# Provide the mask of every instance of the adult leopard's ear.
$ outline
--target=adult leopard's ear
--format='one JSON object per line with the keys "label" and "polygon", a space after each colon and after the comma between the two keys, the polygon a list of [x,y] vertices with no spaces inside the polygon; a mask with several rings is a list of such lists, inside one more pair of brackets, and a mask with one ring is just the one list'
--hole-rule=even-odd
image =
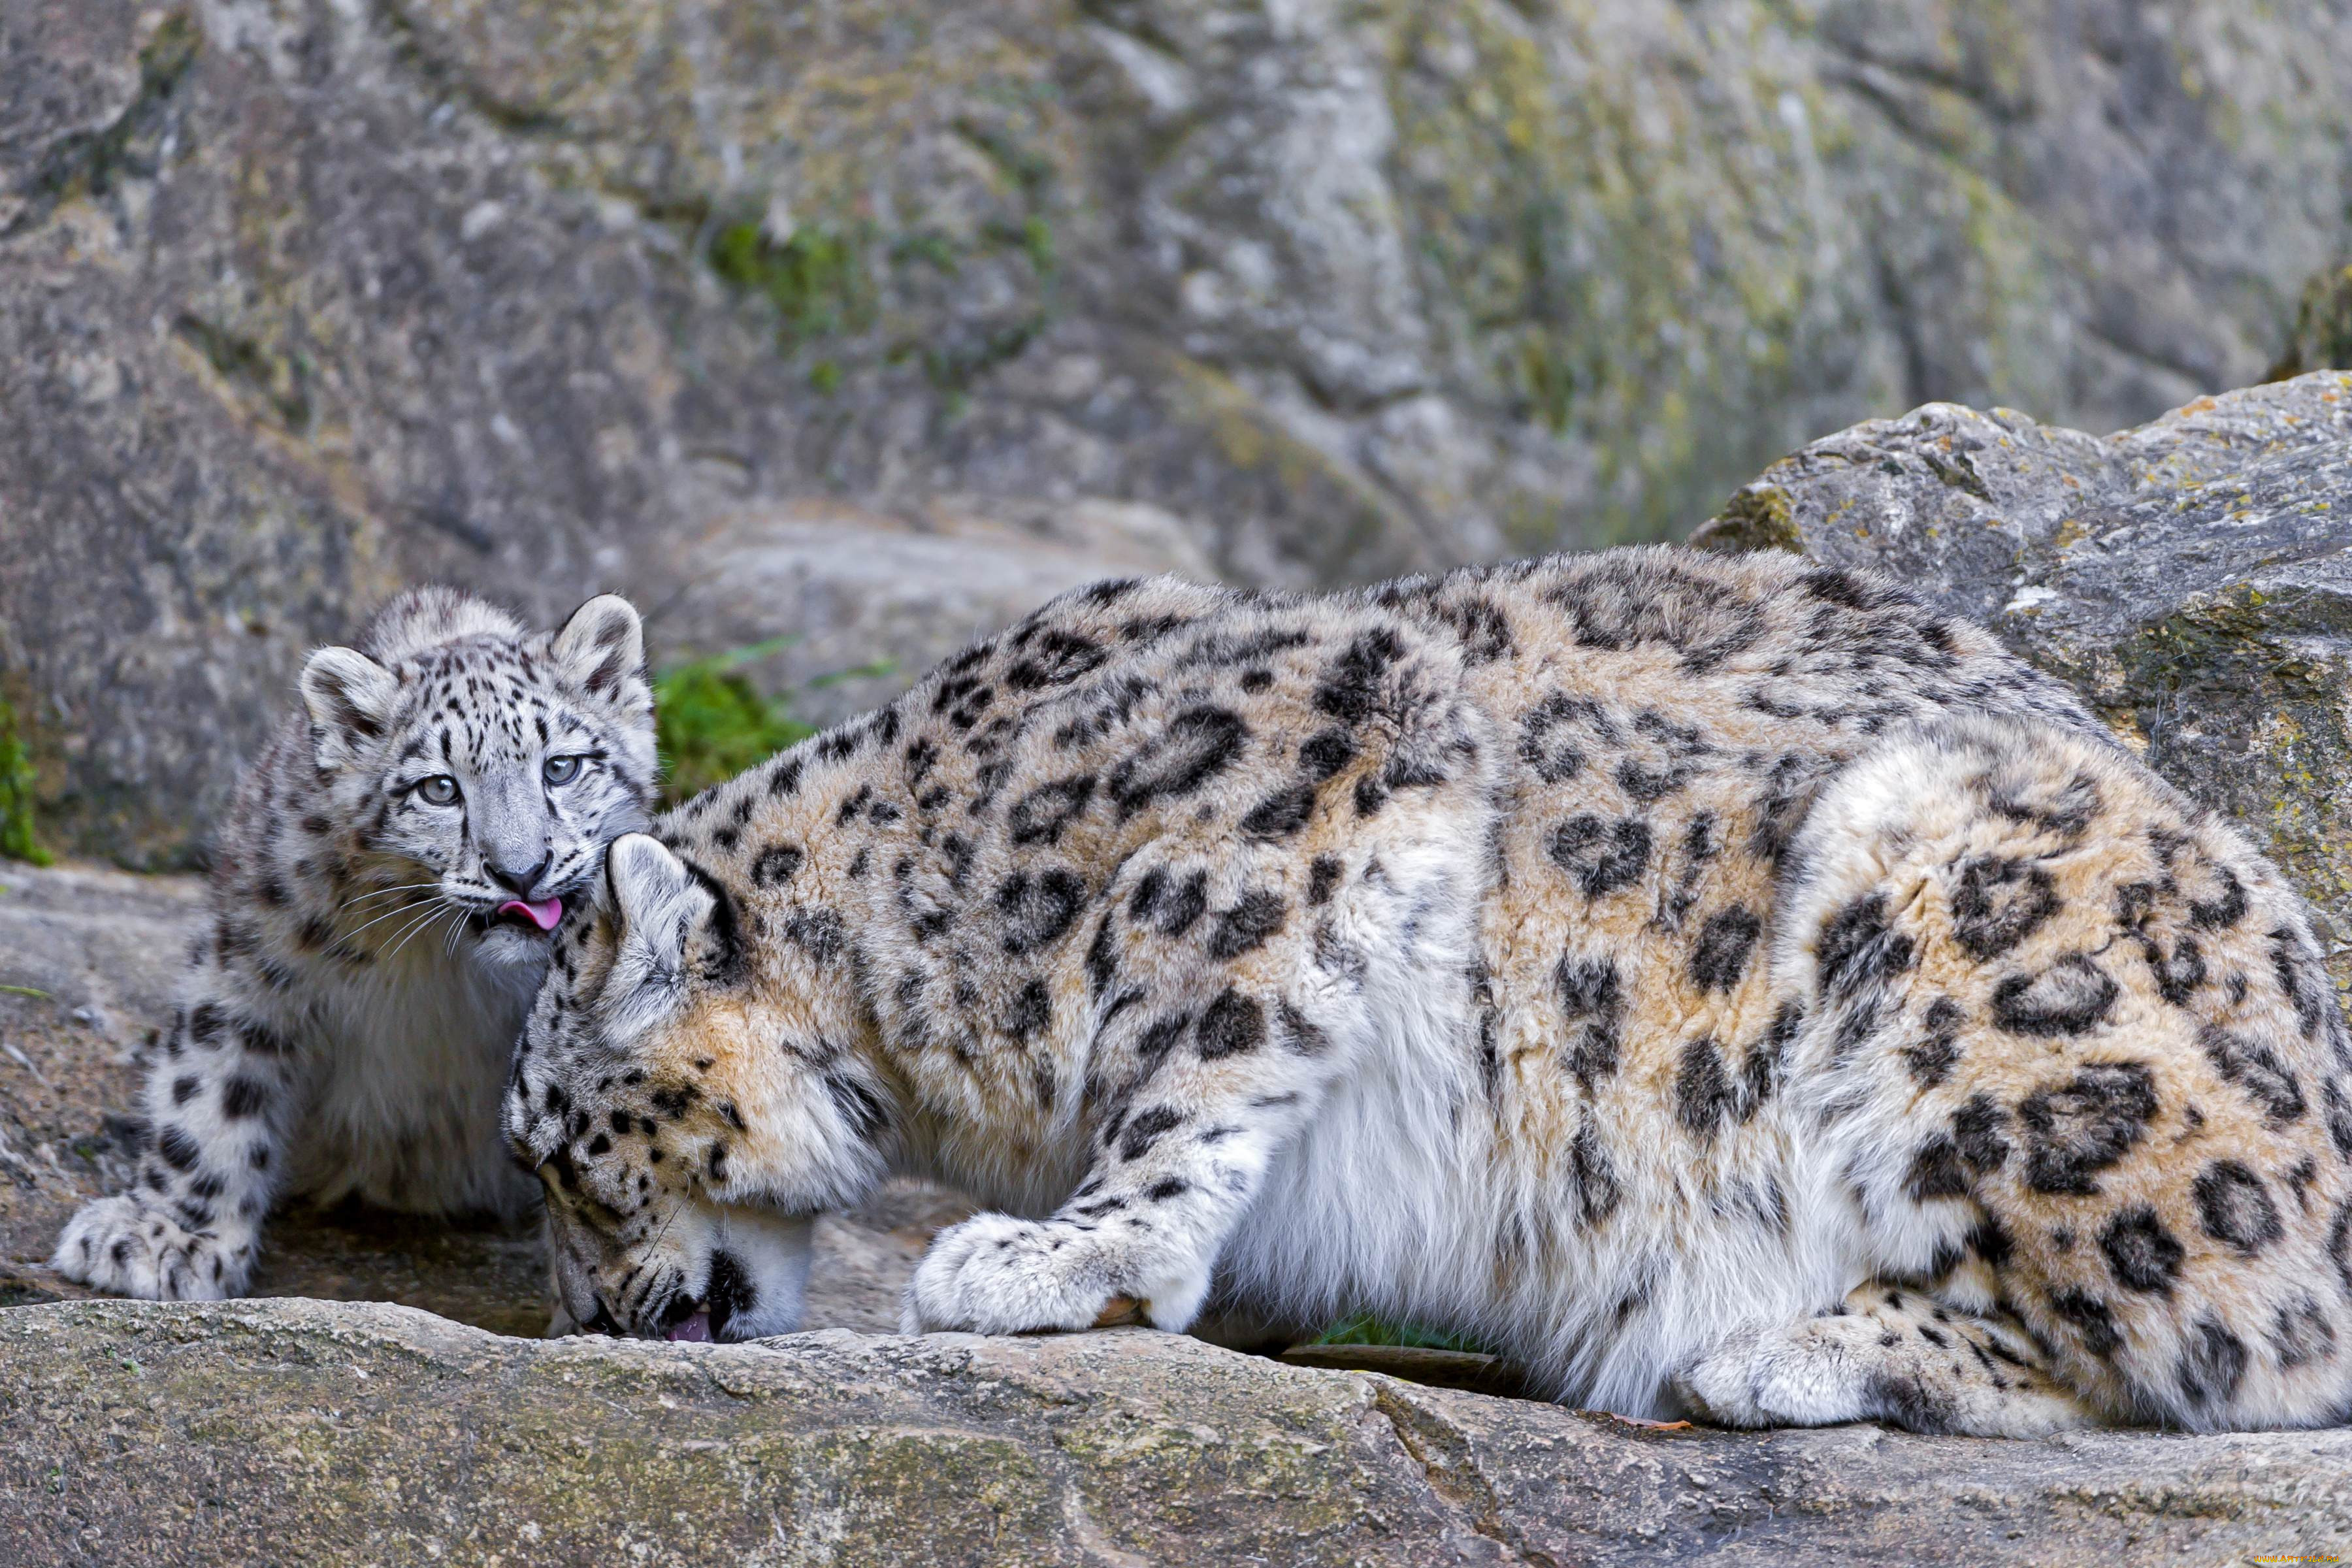
{"label": "adult leopard's ear", "polygon": [[607,881],[624,940],[643,942],[658,952],[675,956],[683,952],[685,934],[708,910],[711,900],[684,863],[658,840],[647,834],[627,834],[614,839],[606,855]]}
{"label": "adult leopard's ear", "polygon": [[611,1000],[607,1031],[615,1040],[625,1040],[665,1015],[682,994],[687,945],[691,932],[709,913],[714,901],[684,864],[650,835],[630,834],[615,839],[606,853],[605,879],[620,934],[605,994]]}
{"label": "adult leopard's ear", "polygon": [[398,680],[392,671],[352,648],[329,646],[311,654],[298,682],[311,722],[316,757],[320,766],[338,770],[353,765],[387,732],[398,693]]}
{"label": "adult leopard's ear", "polygon": [[607,593],[590,599],[574,611],[552,637],[549,652],[562,678],[592,700],[627,713],[651,716],[651,695],[645,670],[645,650],[642,620],[635,607],[625,599]]}

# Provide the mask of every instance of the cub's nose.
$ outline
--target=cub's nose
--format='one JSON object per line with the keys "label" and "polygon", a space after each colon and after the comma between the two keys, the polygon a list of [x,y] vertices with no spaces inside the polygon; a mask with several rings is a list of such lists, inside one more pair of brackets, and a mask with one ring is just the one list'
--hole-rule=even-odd
{"label": "cub's nose", "polygon": [[527,899],[541,875],[545,871],[551,859],[551,850],[543,852],[536,862],[521,868],[516,864],[486,858],[485,869],[493,880],[520,898]]}

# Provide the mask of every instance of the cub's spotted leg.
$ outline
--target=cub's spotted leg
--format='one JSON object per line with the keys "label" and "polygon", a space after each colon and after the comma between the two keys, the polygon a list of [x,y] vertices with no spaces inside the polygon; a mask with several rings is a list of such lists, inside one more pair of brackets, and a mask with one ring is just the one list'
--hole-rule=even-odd
{"label": "cub's spotted leg", "polygon": [[184,1010],[152,1058],[142,1099],[149,1136],[131,1190],[84,1206],[65,1227],[51,1263],[59,1273],[102,1291],[152,1300],[220,1300],[245,1291],[281,1161],[278,1146],[290,1108],[293,1062],[285,1039],[258,1021],[235,1015],[218,1000],[206,999]]}
{"label": "cub's spotted leg", "polygon": [[1953,1311],[1916,1293],[1869,1284],[1855,1290],[1841,1305],[1799,1323],[1747,1328],[1727,1337],[1675,1374],[1674,1389],[1693,1414],[1716,1424],[1735,1426],[1810,1426],[1878,1419],[1918,1433],[2027,1437],[2102,1425],[2098,1417],[2050,1373],[2023,1331],[1997,1320]]}
{"label": "cub's spotted leg", "polygon": [[909,1284],[901,1311],[905,1331],[959,1330],[992,1333],[1083,1329],[1137,1318],[1162,1330],[1182,1331],[1201,1310],[1223,1241],[1255,1195],[1271,1160],[1320,1099],[1328,1077],[1329,1036],[1297,1005],[1227,987],[1197,1007],[1150,1011],[1132,1044],[1140,1079],[1100,1125],[1087,1177],[1052,1217],[1035,1221],[986,1213],[940,1233]]}

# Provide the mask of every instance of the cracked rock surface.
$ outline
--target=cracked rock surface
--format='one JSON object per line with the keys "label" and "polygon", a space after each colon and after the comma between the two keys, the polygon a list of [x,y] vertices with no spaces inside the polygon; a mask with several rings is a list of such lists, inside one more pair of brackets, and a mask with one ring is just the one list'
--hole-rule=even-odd
{"label": "cracked rock surface", "polygon": [[1756,1435],[1653,1429],[1545,1405],[1417,1386],[1370,1373],[1302,1370],[1142,1330],[1020,1339],[803,1334],[740,1347],[505,1339],[399,1307],[256,1300],[197,1308],[86,1301],[0,1311],[0,1561],[146,1565],[383,1563],[1013,1564],[1864,1563],[1937,1559],[1966,1563],[2228,1561],[2250,1554],[2341,1552],[2352,1539],[2352,1432],[2200,1437],[2099,1434],[2037,1443],[1916,1438],[1864,1426]]}

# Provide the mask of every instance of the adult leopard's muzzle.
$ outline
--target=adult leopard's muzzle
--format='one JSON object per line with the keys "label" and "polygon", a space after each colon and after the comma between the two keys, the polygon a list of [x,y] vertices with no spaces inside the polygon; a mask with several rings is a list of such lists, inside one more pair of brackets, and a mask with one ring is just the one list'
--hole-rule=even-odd
{"label": "adult leopard's muzzle", "polygon": [[666,1227],[660,1238],[636,1255],[620,1254],[600,1267],[585,1268],[574,1249],[559,1242],[558,1282],[573,1317],[586,1331],[680,1342],[734,1342],[797,1331],[803,1317],[812,1247],[813,1217],[740,1206],[698,1204]]}

